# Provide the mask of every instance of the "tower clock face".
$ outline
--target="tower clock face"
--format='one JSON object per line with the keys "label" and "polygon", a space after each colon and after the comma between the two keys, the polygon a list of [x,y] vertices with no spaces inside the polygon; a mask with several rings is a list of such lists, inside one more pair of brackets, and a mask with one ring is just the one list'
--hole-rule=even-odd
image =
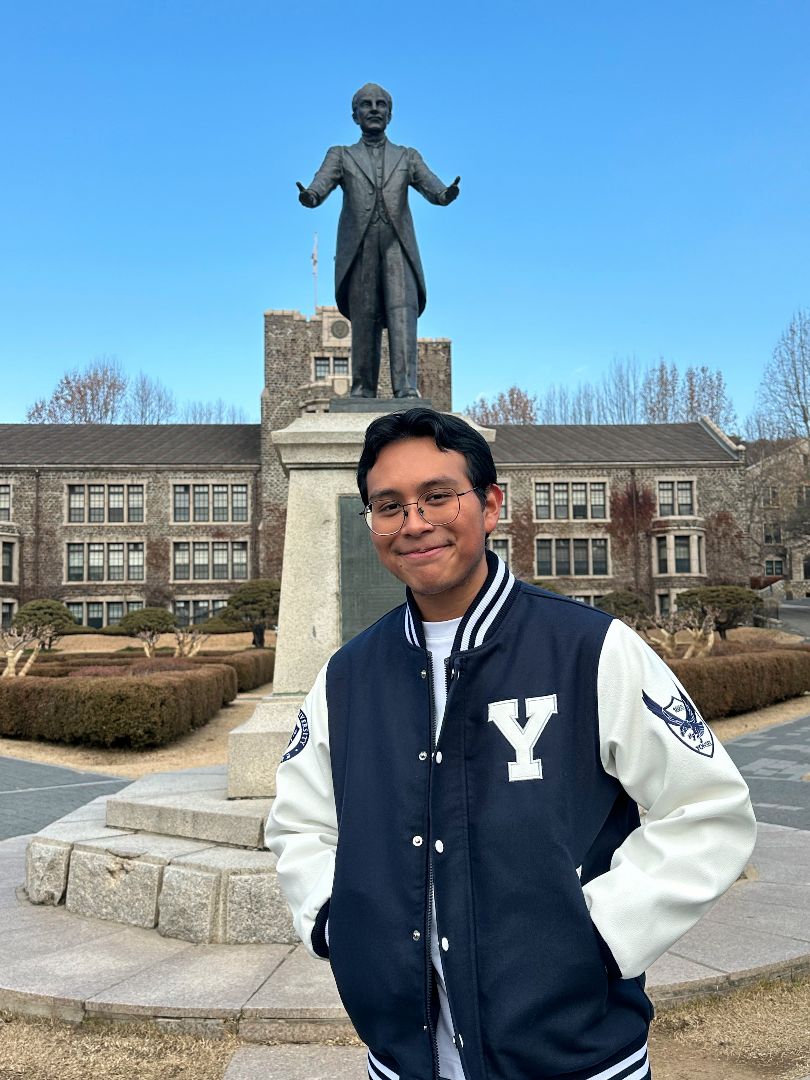
{"label": "tower clock face", "polygon": [[342,339],[347,337],[349,333],[349,326],[347,322],[343,320],[336,320],[331,324],[330,331],[332,336],[337,339]]}

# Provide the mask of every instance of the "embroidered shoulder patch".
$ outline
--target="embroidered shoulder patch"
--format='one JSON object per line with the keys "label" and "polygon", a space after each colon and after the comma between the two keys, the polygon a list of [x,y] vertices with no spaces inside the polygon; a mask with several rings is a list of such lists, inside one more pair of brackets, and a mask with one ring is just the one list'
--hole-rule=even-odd
{"label": "embroidered shoulder patch", "polygon": [[652,713],[664,721],[672,734],[689,749],[703,756],[713,758],[714,742],[712,732],[698,716],[695,708],[688,696],[679,692],[676,687],[676,692],[665,706],[661,705],[642,691],[642,697],[645,704]]}
{"label": "embroidered shoulder patch", "polygon": [[281,764],[300,754],[305,747],[309,739],[309,726],[308,719],[303,711],[299,709],[298,721],[292,733],[286,750],[281,759]]}

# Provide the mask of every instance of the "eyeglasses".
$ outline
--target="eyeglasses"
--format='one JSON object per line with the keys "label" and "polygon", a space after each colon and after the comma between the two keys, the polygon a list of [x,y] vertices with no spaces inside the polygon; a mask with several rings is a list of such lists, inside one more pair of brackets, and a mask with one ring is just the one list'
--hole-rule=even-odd
{"label": "eyeglasses", "polygon": [[422,520],[431,525],[446,525],[455,521],[460,512],[460,498],[468,493],[481,491],[481,487],[474,487],[458,494],[453,489],[440,489],[425,491],[416,501],[403,504],[386,498],[372,499],[362,512],[369,530],[378,535],[391,535],[400,531],[406,520],[409,506],[415,506]]}

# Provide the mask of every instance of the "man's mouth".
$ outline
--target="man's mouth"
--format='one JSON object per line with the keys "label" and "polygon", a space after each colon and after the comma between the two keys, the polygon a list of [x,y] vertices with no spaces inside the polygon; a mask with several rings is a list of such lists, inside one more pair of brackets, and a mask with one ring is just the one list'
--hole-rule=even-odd
{"label": "man's mouth", "polygon": [[433,545],[433,546],[397,552],[400,556],[416,560],[427,557],[440,551],[450,545]]}

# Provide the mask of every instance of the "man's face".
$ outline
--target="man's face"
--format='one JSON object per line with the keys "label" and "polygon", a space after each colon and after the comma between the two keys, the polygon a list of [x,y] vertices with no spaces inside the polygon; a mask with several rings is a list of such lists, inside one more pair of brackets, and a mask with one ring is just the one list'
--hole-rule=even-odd
{"label": "man's face", "polygon": [[390,109],[387,98],[379,86],[371,85],[364,87],[354,108],[353,117],[365,135],[379,135],[385,130],[390,118]]}
{"label": "man's face", "polygon": [[[493,485],[487,490],[484,508],[475,491],[460,497],[458,517],[448,525],[432,525],[423,520],[415,506],[408,506],[407,519],[398,533],[391,535],[370,534],[379,560],[392,574],[411,588],[424,618],[430,621],[442,621],[462,616],[486,578],[485,539],[497,522],[503,497],[499,488]],[[403,504],[414,502],[426,491],[441,488],[467,493],[471,485],[464,456],[456,451],[441,451],[430,436],[401,440],[387,445],[380,453],[367,478],[369,500],[383,495]]]}

